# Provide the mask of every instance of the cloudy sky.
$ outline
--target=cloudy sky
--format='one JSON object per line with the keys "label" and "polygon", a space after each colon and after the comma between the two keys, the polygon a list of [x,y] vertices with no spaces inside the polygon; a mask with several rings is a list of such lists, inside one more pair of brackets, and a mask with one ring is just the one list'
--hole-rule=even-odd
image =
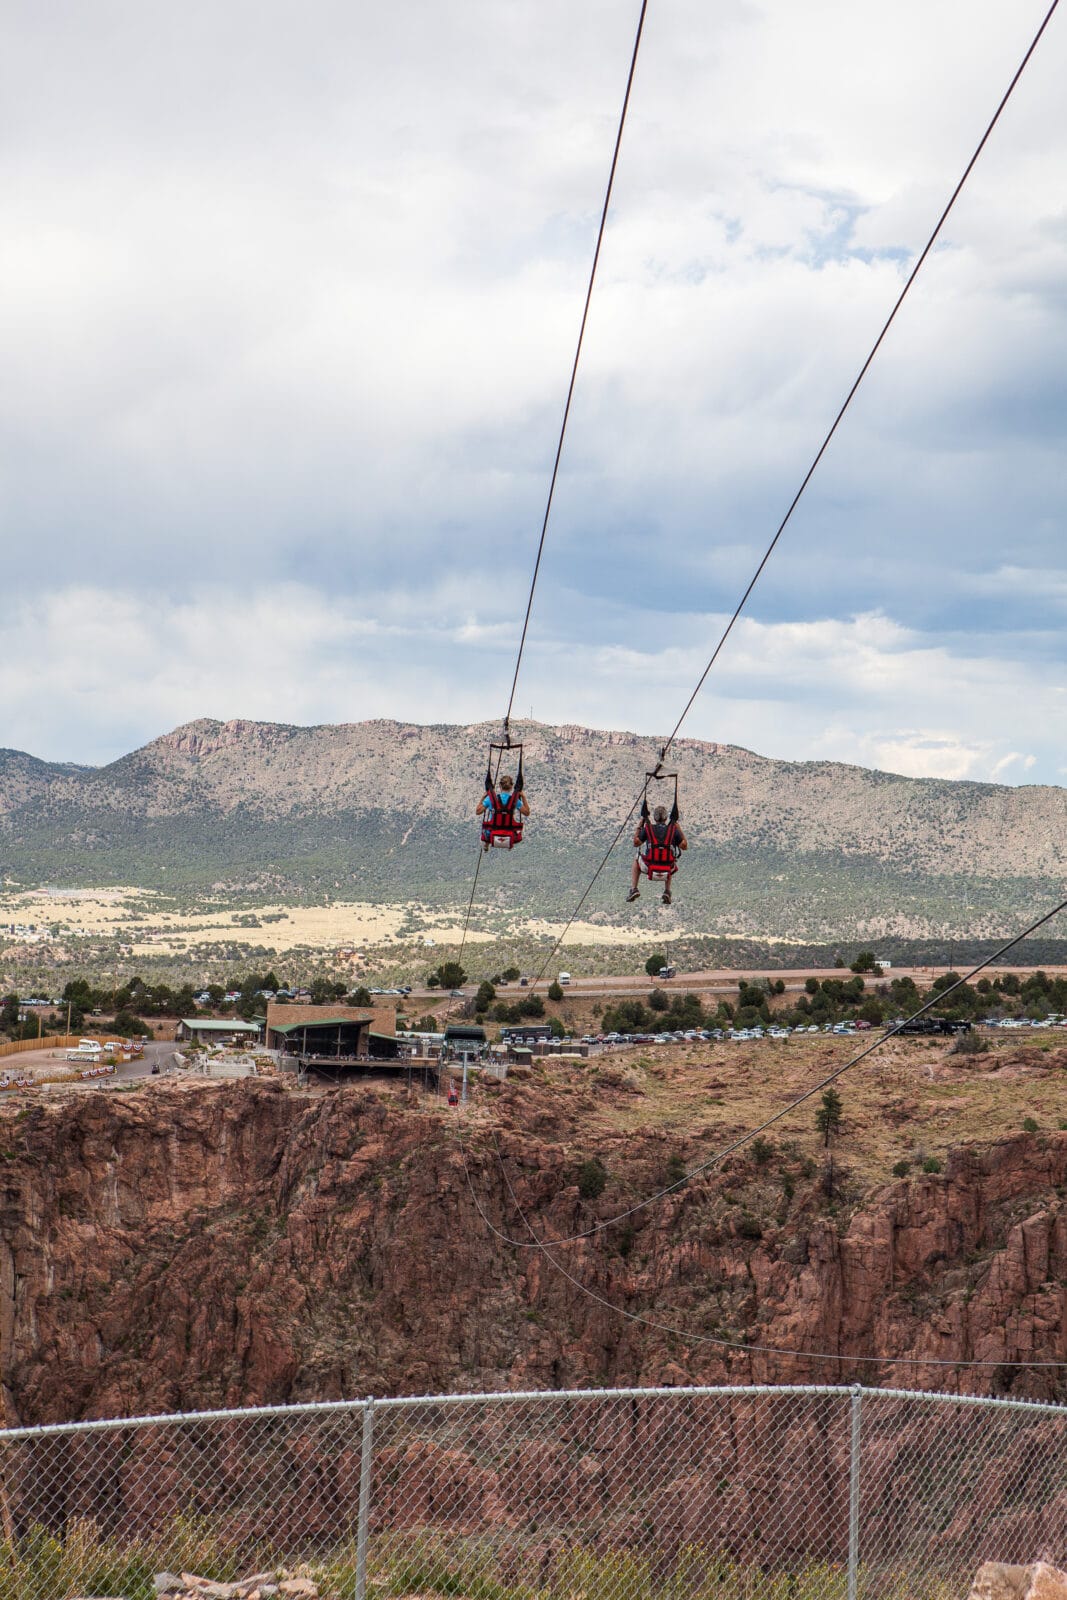
{"label": "cloudy sky", "polygon": [[[403,0],[389,7],[329,0],[9,5],[1,64],[0,501],[7,586],[0,674],[0,744],[53,758],[103,762],[189,718],[482,720],[503,715],[637,13],[637,0]],[[670,727],[1046,8],[1046,0],[857,0],[652,0],[517,703],[522,716],[662,733]],[[778,756],[840,759],[923,775],[1062,783],[1067,775],[1067,473],[1063,434],[1067,409],[1067,13],[1055,17],[922,276],[684,730]]]}

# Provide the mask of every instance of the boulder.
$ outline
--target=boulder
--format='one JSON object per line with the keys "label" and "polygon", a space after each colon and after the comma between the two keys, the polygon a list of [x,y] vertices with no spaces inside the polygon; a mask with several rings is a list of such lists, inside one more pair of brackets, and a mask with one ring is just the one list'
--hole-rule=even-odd
{"label": "boulder", "polygon": [[1039,1561],[1026,1567],[986,1561],[979,1569],[974,1579],[968,1600],[1067,1600],[1067,1573],[1045,1562]]}

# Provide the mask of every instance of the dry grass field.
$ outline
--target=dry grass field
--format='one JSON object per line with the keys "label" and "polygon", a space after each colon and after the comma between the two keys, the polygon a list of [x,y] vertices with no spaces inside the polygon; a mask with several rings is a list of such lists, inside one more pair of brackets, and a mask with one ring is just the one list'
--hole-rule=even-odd
{"label": "dry grass field", "polygon": [[[191,946],[227,945],[237,939],[269,945],[280,954],[297,949],[322,951],[323,955],[395,942],[455,944],[462,935],[464,907],[444,912],[406,903],[388,906],[348,900],[319,905],[268,904],[242,910],[232,906],[176,911],[165,897],[142,888],[112,887],[91,889],[41,890],[0,894],[0,922],[60,928],[63,933],[121,938],[134,956],[182,954]],[[574,944],[644,945],[657,935],[646,926],[611,927],[576,921],[568,935]],[[564,925],[534,918],[511,920],[513,937],[533,939],[558,937]],[[497,938],[496,932],[474,926],[467,933],[467,943],[484,944]],[[418,934],[411,933],[411,917],[417,917]]]}
{"label": "dry grass field", "polygon": [[[1029,1117],[1045,1132],[1067,1125],[1067,1039],[1061,1030],[1036,1030],[1022,1041],[1017,1035],[997,1038],[988,1053],[972,1056],[953,1054],[951,1040],[893,1039],[835,1082],[843,1105],[842,1129],[834,1141],[834,1157],[846,1166],[860,1189],[891,1179],[894,1163],[944,1157],[954,1146],[1022,1133]],[[542,1061],[533,1070],[554,1095],[588,1099],[580,1121],[591,1132],[625,1134],[657,1127],[690,1140],[689,1167],[778,1112],[864,1048],[864,1038],[811,1035],[775,1040],[637,1046],[577,1063]],[[819,1093],[767,1132],[766,1139],[821,1163],[827,1154],[814,1122]]]}

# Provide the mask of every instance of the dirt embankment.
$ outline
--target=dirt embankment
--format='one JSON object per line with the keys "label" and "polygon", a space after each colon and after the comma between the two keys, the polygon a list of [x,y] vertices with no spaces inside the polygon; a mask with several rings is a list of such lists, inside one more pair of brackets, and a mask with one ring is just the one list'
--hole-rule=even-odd
{"label": "dirt embankment", "polygon": [[[128,1097],[101,1094],[5,1113],[0,1128],[0,1346],[7,1421],[25,1422],[363,1394],[598,1384],[772,1381],[865,1382],[1037,1395],[1060,1393],[1057,1373],[935,1367],[932,1362],[981,1358],[994,1363],[1067,1358],[1067,1133],[1023,1134],[954,1150],[940,1172],[828,1195],[823,1172],[789,1145],[759,1165],[750,1151],[592,1238],[554,1250],[569,1279],[540,1250],[520,1250],[495,1235],[525,1236],[516,1201],[541,1237],[574,1235],[649,1195],[708,1152],[702,1141],[661,1128],[618,1130],[596,1119],[592,1089],[547,1098],[537,1079],[512,1080],[464,1118],[382,1092],[350,1089],[311,1098],[263,1082],[163,1088]],[[833,1353],[830,1361],[760,1353],[752,1344]],[[858,1356],[895,1355],[899,1364],[861,1365]],[[712,1340],[748,1341],[750,1348],[725,1348]]]}

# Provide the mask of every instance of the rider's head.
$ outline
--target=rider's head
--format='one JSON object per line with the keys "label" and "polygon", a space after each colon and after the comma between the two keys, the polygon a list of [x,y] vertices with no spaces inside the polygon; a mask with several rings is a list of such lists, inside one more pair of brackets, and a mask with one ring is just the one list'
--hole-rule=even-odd
{"label": "rider's head", "polygon": [[654,808],[653,817],[655,822],[661,824],[666,822],[667,818],[666,808],[660,804]]}
{"label": "rider's head", "polygon": [[498,780],[498,786],[500,790],[510,792],[513,787],[513,778],[509,775],[501,775]]}

